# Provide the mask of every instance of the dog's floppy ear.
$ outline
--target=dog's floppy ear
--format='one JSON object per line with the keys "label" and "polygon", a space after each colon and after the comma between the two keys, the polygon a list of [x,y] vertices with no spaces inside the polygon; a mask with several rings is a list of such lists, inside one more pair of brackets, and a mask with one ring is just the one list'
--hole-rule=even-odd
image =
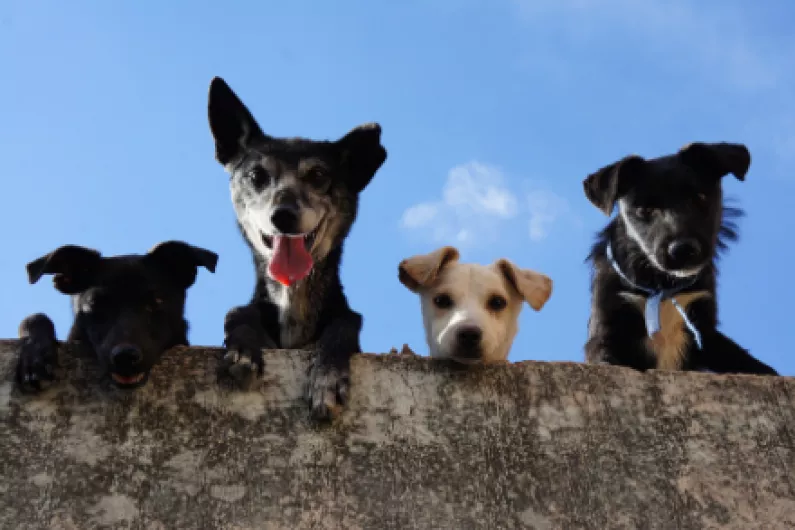
{"label": "dog's floppy ear", "polygon": [[636,155],[630,155],[612,164],[608,165],[589,175],[583,182],[584,192],[589,201],[609,216],[614,208],[615,203],[623,193],[626,187],[627,180],[633,172],[641,169],[646,160]]}
{"label": "dog's floppy ear", "polygon": [[552,280],[546,275],[527,269],[521,269],[506,259],[500,259],[495,263],[507,280],[533,309],[537,311],[541,310],[552,294]]}
{"label": "dog's floppy ear", "polygon": [[751,160],[750,152],[745,145],[732,143],[710,143],[694,142],[683,147],[679,152],[681,159],[688,165],[710,177],[721,178],[730,172],[739,180],[744,181],[750,166]]}
{"label": "dog's floppy ear", "polygon": [[221,164],[225,165],[240,155],[252,139],[265,136],[251,113],[225,81],[219,77],[214,77],[210,84],[208,100],[208,114],[210,129],[215,142],[216,158]]}
{"label": "dog's floppy ear", "polygon": [[340,139],[336,143],[340,150],[342,164],[346,171],[349,179],[348,184],[354,191],[359,192],[365,188],[386,159],[387,152],[380,142],[381,134],[381,126],[377,123],[366,123],[355,128]]}
{"label": "dog's floppy ear", "polygon": [[53,282],[56,289],[64,294],[77,294],[86,290],[93,284],[102,259],[100,252],[96,250],[74,245],[66,245],[58,248],[50,253],[31,262],[26,265],[29,282],[34,285],[44,274],[54,274]]}
{"label": "dog's floppy ear", "polygon": [[458,261],[459,257],[459,253],[456,248],[449,246],[444,246],[428,254],[412,256],[401,261],[398,268],[399,281],[414,293],[435,281],[441,271],[444,267],[452,262]]}
{"label": "dog's floppy ear", "polygon": [[175,282],[175,286],[185,289],[194,284],[197,274],[197,269],[200,265],[214,274],[219,256],[212,251],[190,245],[180,241],[167,241],[158,244],[148,252],[146,258],[152,262],[162,270]]}

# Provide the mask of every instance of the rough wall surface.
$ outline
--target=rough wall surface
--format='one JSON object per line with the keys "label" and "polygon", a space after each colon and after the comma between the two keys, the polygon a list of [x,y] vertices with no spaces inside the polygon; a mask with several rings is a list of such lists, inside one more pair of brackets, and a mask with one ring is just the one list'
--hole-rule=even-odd
{"label": "rough wall surface", "polygon": [[269,352],[266,358],[267,378],[260,391],[244,393],[221,389],[215,382],[215,350],[198,348],[173,350],[163,360],[144,389],[125,394],[99,385],[93,362],[67,350],[60,357],[66,378],[39,396],[20,395],[12,383],[14,342],[0,342],[0,528],[97,528],[362,529],[629,528],[795,528],[795,383],[791,379],[654,372],[643,374],[620,368],[529,362],[464,371],[416,357],[359,355],[353,360],[351,400],[347,410],[333,426],[313,426],[300,396],[309,356],[301,352]]}

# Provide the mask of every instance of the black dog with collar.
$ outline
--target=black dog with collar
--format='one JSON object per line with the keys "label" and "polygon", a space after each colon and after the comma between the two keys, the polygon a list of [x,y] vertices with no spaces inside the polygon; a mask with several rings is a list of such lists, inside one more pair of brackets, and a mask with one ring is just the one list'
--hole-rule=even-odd
{"label": "black dog with collar", "polygon": [[591,202],[609,216],[617,202],[619,213],[601,232],[588,258],[593,267],[591,312],[585,353],[587,362],[621,365],[638,369],[707,370],[715,372],[778,375],[775,370],[757,359],[718,330],[716,283],[718,253],[726,248],[726,242],[738,239],[733,219],[742,212],[724,206],[721,181],[729,173],[743,181],[752,161],[745,145],[725,143],[693,143],[670,155],[647,160],[638,156],[628,156],[593,173],[584,180],[584,192]]}

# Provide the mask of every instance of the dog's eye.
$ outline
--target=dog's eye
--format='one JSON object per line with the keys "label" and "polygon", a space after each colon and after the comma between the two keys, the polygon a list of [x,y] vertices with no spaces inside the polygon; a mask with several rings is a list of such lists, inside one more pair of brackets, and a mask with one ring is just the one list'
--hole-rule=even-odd
{"label": "dog's eye", "polygon": [[652,216],[654,212],[654,208],[644,207],[640,207],[635,209],[635,214],[638,218],[646,220]]}
{"label": "dog's eye", "polygon": [[260,188],[264,187],[268,184],[270,180],[270,176],[266,169],[261,166],[257,166],[248,171],[248,176],[251,180],[255,187]]}
{"label": "dog's eye", "polygon": [[440,294],[433,297],[433,302],[436,307],[440,309],[447,309],[453,306],[453,300],[449,295],[445,294]]}
{"label": "dog's eye", "polygon": [[328,173],[325,169],[319,167],[315,167],[310,169],[305,173],[304,178],[310,185],[316,188],[321,189],[328,185],[330,181]]}
{"label": "dog's eye", "polygon": [[500,311],[507,306],[507,300],[503,296],[497,295],[492,295],[488,300],[487,304],[489,309],[493,311]]}

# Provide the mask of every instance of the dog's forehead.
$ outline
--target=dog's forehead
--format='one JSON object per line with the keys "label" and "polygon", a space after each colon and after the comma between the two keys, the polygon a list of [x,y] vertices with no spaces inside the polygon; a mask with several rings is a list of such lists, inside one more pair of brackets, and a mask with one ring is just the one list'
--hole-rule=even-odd
{"label": "dog's forehead", "polygon": [[645,195],[658,195],[676,189],[690,189],[696,187],[702,187],[707,183],[693,168],[683,162],[679,154],[671,154],[647,160],[641,173],[637,175],[638,179],[632,189],[636,192],[641,192]]}
{"label": "dog's forehead", "polygon": [[491,265],[487,266],[473,263],[456,263],[444,268],[440,280],[440,288],[449,287],[462,292],[480,293],[491,292],[495,290],[501,290],[505,288],[504,277],[496,268]]}
{"label": "dog's forehead", "polygon": [[143,255],[136,255],[132,254],[115,256],[104,258],[102,262],[101,273],[98,278],[99,284],[103,286],[128,290],[145,289],[158,282],[162,275],[160,269]]}
{"label": "dog's forehead", "polygon": [[654,172],[657,173],[665,173],[684,170],[688,169],[688,167],[683,161],[678,153],[674,153],[661,156],[647,160],[646,166]]}
{"label": "dog's forehead", "polygon": [[285,159],[272,155],[263,155],[258,163],[270,172],[273,176],[289,174],[299,174],[304,172],[311,168],[322,168],[326,170],[330,170],[332,165],[330,160],[326,158],[315,156],[300,157],[293,159]]}
{"label": "dog's forehead", "polygon": [[271,164],[280,168],[290,168],[295,169],[308,164],[320,164],[331,165],[337,158],[337,149],[334,143],[326,141],[316,141],[298,137],[299,138],[272,139],[251,150],[247,158],[253,163]]}

